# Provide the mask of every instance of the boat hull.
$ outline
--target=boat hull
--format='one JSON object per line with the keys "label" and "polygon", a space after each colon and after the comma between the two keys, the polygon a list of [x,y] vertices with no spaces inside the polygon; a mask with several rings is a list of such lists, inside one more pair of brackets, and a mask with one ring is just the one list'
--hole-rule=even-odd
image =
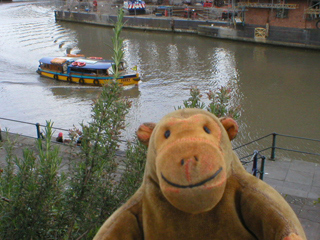
{"label": "boat hull", "polygon": [[[53,72],[49,71],[45,71],[39,68],[37,71],[40,75],[41,76],[61,81],[86,85],[101,86],[110,82],[113,81],[113,77],[99,77],[95,76],[75,75],[71,75],[60,73]],[[116,80],[118,81],[118,82],[125,86],[128,85],[133,85],[138,84],[138,83],[140,79],[138,75],[128,75],[122,76]]]}

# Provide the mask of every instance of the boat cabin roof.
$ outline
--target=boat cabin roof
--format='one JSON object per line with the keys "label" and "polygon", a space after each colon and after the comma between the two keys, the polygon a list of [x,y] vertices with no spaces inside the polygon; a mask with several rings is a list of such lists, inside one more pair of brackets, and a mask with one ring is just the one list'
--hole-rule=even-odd
{"label": "boat cabin roof", "polygon": [[72,64],[72,68],[91,69],[108,69],[112,66],[114,62],[112,60],[98,59],[100,60],[93,59],[89,59],[81,57],[44,57],[39,60],[40,63],[49,64],[56,64],[60,65],[66,62],[69,64],[76,62],[85,63],[85,65],[81,66],[78,65],[74,66]]}

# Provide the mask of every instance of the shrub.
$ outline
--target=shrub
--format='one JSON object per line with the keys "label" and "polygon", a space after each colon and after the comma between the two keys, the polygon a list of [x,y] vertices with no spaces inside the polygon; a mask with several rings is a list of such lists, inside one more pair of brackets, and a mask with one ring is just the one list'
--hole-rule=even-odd
{"label": "shrub", "polygon": [[[22,160],[13,155],[13,145],[10,141],[5,143],[7,152],[6,167],[1,170],[0,181],[0,239],[91,239],[105,220],[124,200],[117,196],[127,196],[121,193],[114,179],[117,168],[115,158],[119,145],[121,132],[125,126],[125,117],[129,110],[131,103],[121,96],[123,89],[117,81],[113,82],[102,87],[102,91],[98,99],[92,105],[92,119],[88,124],[81,123],[81,130],[75,129],[71,133],[71,138],[75,138],[76,134],[81,134],[81,144],[80,151],[76,154],[77,160],[71,161],[66,175],[60,171],[61,161],[58,148],[51,145],[52,133],[52,123],[47,123],[44,140],[38,139],[36,152],[25,148]],[[123,12],[120,10],[117,24],[115,25],[114,52],[115,70],[123,55],[120,34],[122,27]],[[120,74],[115,71],[115,78]]]}
{"label": "shrub", "polygon": [[127,200],[135,193],[137,189],[141,186],[145,167],[146,157],[147,151],[147,147],[141,143],[139,141],[136,137],[132,142],[128,142],[127,144],[126,157],[123,162],[124,166],[124,170],[122,174],[121,179],[118,190],[119,198],[123,203]]}
{"label": "shrub", "polygon": [[194,108],[205,109],[210,112],[214,114],[218,117],[231,117],[237,120],[240,116],[240,105],[235,106],[231,104],[231,88],[227,86],[221,86],[215,91],[210,90],[207,94],[208,98],[210,102],[207,106],[201,99],[202,95],[200,91],[197,87],[192,87],[190,90],[190,96],[187,100],[183,101],[183,106],[178,106],[177,109],[188,108]]}
{"label": "shrub", "polygon": [[47,122],[45,138],[44,141],[40,140],[36,142],[38,152],[37,156],[32,150],[24,149],[22,159],[16,157],[12,155],[13,144],[9,141],[6,145],[7,156],[6,160],[7,164],[0,178],[1,195],[6,197],[7,201],[1,202],[0,217],[0,239],[38,239],[42,238],[49,239],[55,239],[55,235],[52,235],[53,230],[59,228],[59,224],[55,219],[59,213],[57,213],[62,196],[64,179],[64,175],[58,173],[59,167],[61,163],[61,159],[58,148],[51,145],[52,129],[52,123]]}

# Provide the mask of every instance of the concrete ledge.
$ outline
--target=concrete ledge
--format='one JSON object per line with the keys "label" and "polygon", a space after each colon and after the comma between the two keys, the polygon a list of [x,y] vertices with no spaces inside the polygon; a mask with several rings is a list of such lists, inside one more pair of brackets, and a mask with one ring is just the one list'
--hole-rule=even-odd
{"label": "concrete ledge", "polygon": [[[311,40],[311,34],[309,38],[306,37],[302,39],[300,38],[292,38],[292,34],[288,34],[289,29],[284,29],[282,28],[277,31],[276,30],[270,31],[269,35],[265,38],[258,38],[254,36],[253,28],[248,28],[250,27],[239,29],[241,30],[230,28],[211,26],[206,26],[200,25],[198,28],[198,34],[201,36],[211,37],[215,38],[231,40],[266,44],[282,46],[303,48],[316,49],[320,50],[320,30],[318,34],[314,33],[315,31],[311,30],[314,36]],[[310,33],[305,33],[309,30],[301,30],[293,35],[307,35]],[[282,35],[282,42],[276,39],[281,39]]]}
{"label": "concrete ledge", "polygon": [[[211,21],[164,17],[152,17],[149,15],[143,15],[141,16],[125,16],[124,19],[125,23],[124,28],[137,30],[150,31],[157,31],[181,33],[196,34],[203,36],[221,39],[247,42],[282,46],[303,48],[320,50],[320,30],[316,29],[304,29],[277,27],[270,27],[267,36],[264,38],[256,38],[254,32],[255,28],[260,27],[264,28],[266,26],[246,25],[229,26],[229,22],[219,21]],[[55,11],[55,19],[58,21],[64,21],[91,24],[109,27],[113,27],[113,26],[117,19],[117,16],[103,14],[83,12]]]}

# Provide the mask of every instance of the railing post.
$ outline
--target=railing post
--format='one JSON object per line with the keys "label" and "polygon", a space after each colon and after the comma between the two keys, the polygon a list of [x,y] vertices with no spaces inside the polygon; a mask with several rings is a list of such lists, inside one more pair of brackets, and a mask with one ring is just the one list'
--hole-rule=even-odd
{"label": "railing post", "polygon": [[275,156],[276,144],[276,139],[277,133],[272,133],[272,137],[273,135],[272,140],[272,144],[271,155],[270,160],[275,160]]}
{"label": "railing post", "polygon": [[1,124],[0,127],[0,141],[2,141],[2,135]]}
{"label": "railing post", "polygon": [[264,174],[265,160],[265,156],[262,156],[261,159],[262,159],[261,163],[260,172],[260,179],[263,180]]}
{"label": "railing post", "polygon": [[37,133],[37,138],[40,139],[41,138],[40,129],[40,124],[38,123],[34,124],[36,125]]}
{"label": "railing post", "polygon": [[256,151],[254,151],[253,165],[252,170],[254,176],[258,175],[257,174],[257,162],[258,158],[257,155],[258,157],[258,152]]}

